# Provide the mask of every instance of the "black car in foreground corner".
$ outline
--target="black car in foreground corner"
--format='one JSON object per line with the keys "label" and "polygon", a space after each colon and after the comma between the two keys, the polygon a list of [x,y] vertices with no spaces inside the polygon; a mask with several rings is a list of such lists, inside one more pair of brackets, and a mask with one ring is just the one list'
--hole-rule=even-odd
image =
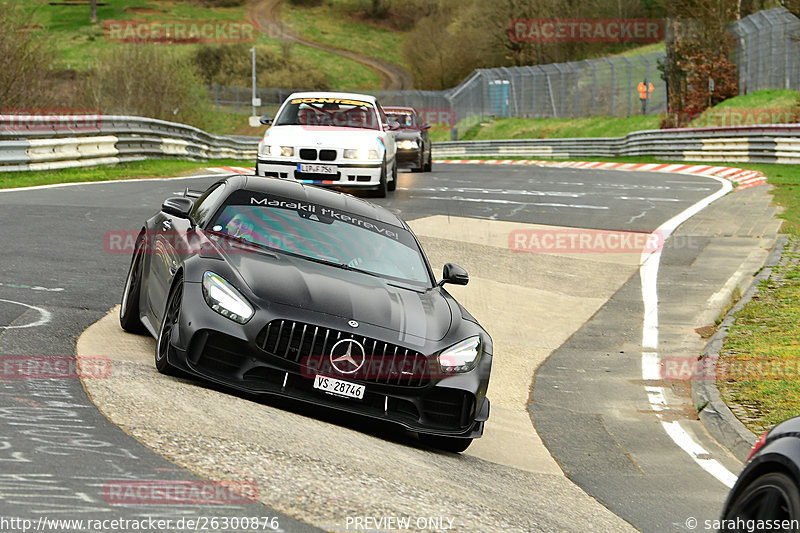
{"label": "black car in foreground corner", "polygon": [[287,180],[252,176],[231,176],[216,183],[204,192],[166,199],[160,212],[146,222],[137,240],[123,294],[120,316],[121,326],[128,332],[148,332],[157,339],[155,366],[163,373],[183,372],[255,394],[277,395],[395,423],[419,434],[421,442],[446,450],[462,451],[481,434],[490,409],[486,396],[492,360],[492,340],[485,330],[442,286],[447,283],[466,285],[468,274],[455,264],[445,264],[442,280],[437,283],[427,259],[407,224],[385,209],[349,195]]}
{"label": "black car in foreground corner", "polygon": [[718,530],[727,532],[778,531],[800,531],[800,417],[795,417],[779,424],[761,436],[754,446],[743,470],[727,498]]}
{"label": "black car in foreground corner", "polygon": [[383,107],[386,116],[390,124],[395,124],[400,128],[395,131],[396,157],[398,168],[410,169],[414,172],[432,172],[432,160],[431,143],[429,131],[432,125],[423,123],[416,111],[410,107]]}

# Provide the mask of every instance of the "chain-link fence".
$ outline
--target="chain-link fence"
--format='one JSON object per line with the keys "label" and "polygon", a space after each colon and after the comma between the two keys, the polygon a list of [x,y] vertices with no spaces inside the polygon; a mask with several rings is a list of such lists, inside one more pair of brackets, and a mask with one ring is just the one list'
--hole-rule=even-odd
{"label": "chain-link fence", "polygon": [[[637,114],[658,114],[666,110],[666,89],[658,68],[658,61],[664,58],[664,53],[657,53],[609,57],[585,61],[510,68],[481,69],[447,94],[459,121],[474,115],[486,116],[540,118],[561,118],[599,116],[629,116]],[[644,106],[640,98],[642,94],[646,96]],[[640,93],[640,83],[645,92]]]}
{"label": "chain-link fence", "polygon": [[782,7],[761,11],[747,17],[733,24],[731,30],[737,38],[736,60],[739,78],[739,94],[747,94],[764,89],[789,89],[800,90],[800,19]]}
{"label": "chain-link fence", "polygon": [[[600,115],[615,116],[628,116],[641,113],[656,114],[665,111],[666,94],[665,85],[658,72],[658,62],[663,56],[663,52],[629,56],[621,56],[576,62],[522,67],[479,69],[455,88],[444,91],[373,91],[383,105],[411,106],[420,109],[453,109],[457,122],[476,116],[545,118],[583,117]],[[245,113],[251,110],[251,89],[213,85],[209,89],[217,106]],[[293,91],[281,89],[257,89],[257,96],[262,100],[261,112],[276,108]],[[638,86],[645,82],[646,106],[642,105]]]}
{"label": "chain-link fence", "polygon": [[[658,67],[664,56],[660,51],[648,54],[609,57],[567,63],[477,70],[455,88],[443,91],[373,91],[383,105],[411,106],[420,109],[452,109],[457,123],[471,118],[498,117],[554,118],[576,118],[602,115],[623,117],[641,114],[659,114],[666,110],[666,87]],[[783,7],[758,12],[735,23],[730,27],[737,40],[736,60],[739,74],[739,93],[744,94],[763,89],[800,89],[800,20]],[[244,113],[251,111],[251,89],[242,87],[215,86],[210,89],[216,105]],[[292,91],[281,89],[257,89],[257,95],[263,100],[259,112],[273,112]]]}

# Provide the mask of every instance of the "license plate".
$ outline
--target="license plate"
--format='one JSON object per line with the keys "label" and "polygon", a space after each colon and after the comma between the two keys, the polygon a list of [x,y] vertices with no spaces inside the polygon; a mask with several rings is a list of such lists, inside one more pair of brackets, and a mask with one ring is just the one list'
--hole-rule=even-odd
{"label": "license plate", "polygon": [[363,399],[365,390],[365,386],[325,376],[316,375],[313,387],[322,391],[341,396],[359,399]]}
{"label": "license plate", "polygon": [[337,167],[334,165],[305,164],[304,164],[300,163],[298,165],[298,171],[304,173],[322,174],[329,175],[336,175],[338,171]]}

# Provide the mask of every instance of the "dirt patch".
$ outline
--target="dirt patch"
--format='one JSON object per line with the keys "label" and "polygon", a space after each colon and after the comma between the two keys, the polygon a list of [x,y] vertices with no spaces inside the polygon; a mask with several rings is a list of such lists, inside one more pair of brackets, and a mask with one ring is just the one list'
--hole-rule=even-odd
{"label": "dirt patch", "polygon": [[141,14],[162,14],[168,11],[159,8],[143,7],[128,7],[124,9],[125,12]]}

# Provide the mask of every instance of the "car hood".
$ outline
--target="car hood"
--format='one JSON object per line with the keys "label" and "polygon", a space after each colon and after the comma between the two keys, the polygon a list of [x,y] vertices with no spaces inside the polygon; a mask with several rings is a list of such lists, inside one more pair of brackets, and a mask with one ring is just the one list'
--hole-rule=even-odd
{"label": "car hood", "polygon": [[280,253],[234,253],[222,252],[253,293],[262,300],[314,311],[387,329],[396,333],[400,341],[422,344],[422,340],[437,341],[443,339],[452,326],[454,314],[449,301],[437,287],[426,291],[406,288],[382,278],[331,266]]}
{"label": "car hood", "polygon": [[277,143],[288,146],[298,146],[334,148],[349,148],[365,146],[371,144],[378,145],[380,138],[385,138],[387,133],[377,130],[342,127],[314,126],[286,126],[274,126],[268,130],[263,142],[270,143]]}
{"label": "car hood", "polygon": [[411,130],[405,129],[407,130],[400,130],[395,132],[395,136],[397,140],[410,139],[417,139],[421,137],[421,130]]}

